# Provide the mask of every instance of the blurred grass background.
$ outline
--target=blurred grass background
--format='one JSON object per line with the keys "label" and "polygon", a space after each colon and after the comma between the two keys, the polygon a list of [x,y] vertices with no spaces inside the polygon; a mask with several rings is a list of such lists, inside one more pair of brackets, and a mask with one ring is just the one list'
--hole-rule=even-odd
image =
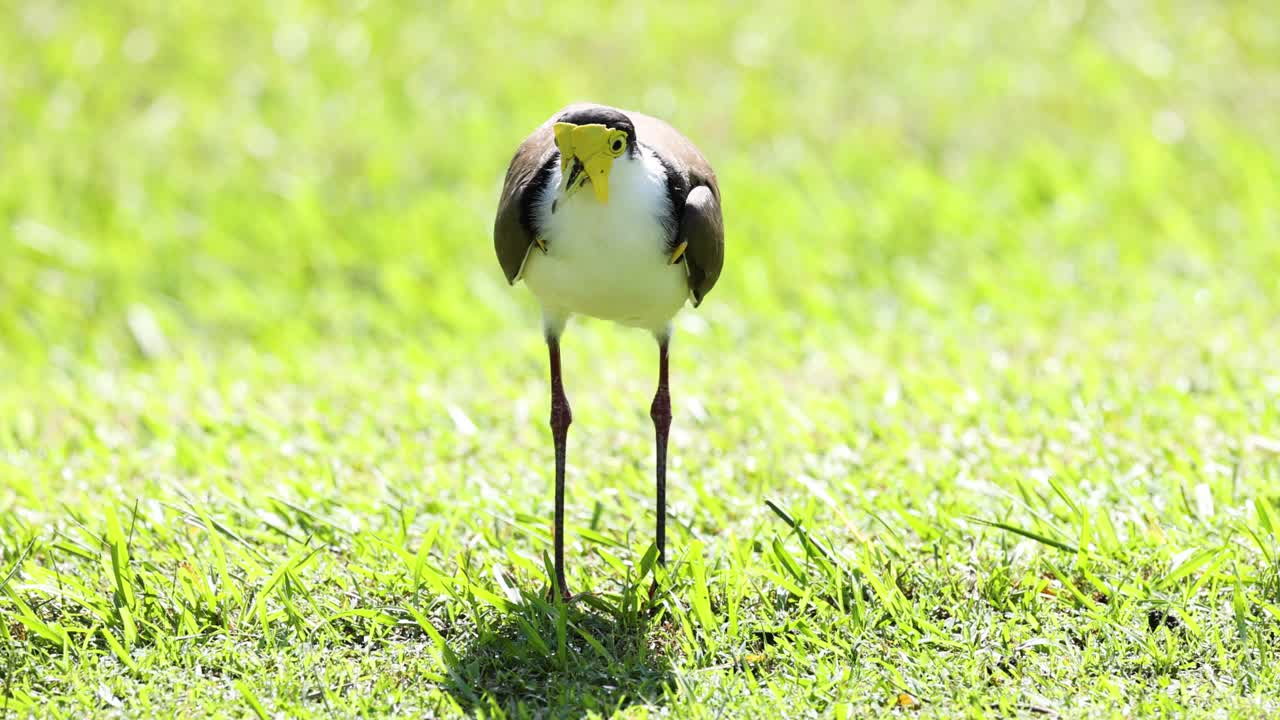
{"label": "blurred grass background", "polygon": [[4,237],[0,330],[9,362],[132,364],[142,351],[128,326],[153,319],[175,353],[245,344],[290,353],[301,344],[476,339],[528,320],[529,298],[506,290],[494,268],[489,237],[497,188],[513,146],[558,106],[583,98],[651,111],[685,129],[715,161],[726,188],[732,259],[710,315],[747,331],[757,323],[777,334],[825,324],[865,330],[879,312],[952,315],[980,305],[1006,316],[1052,317],[1127,302],[1178,310],[1150,320],[1179,316],[1202,288],[1216,299],[1197,306],[1231,315],[1243,305],[1274,302],[1280,258],[1276,151],[1280,74],[1277,32],[1260,4],[1032,2],[819,4],[802,11],[778,2],[751,10],[600,4],[590,9],[525,4],[278,3],[272,7],[31,2],[12,7],[0,84]]}
{"label": "blurred grass background", "polygon": [[[774,705],[869,710],[908,689],[940,716],[1046,705],[1069,714],[1123,707],[1132,713],[1276,709],[1274,533],[1255,505],[1274,492],[1280,469],[1280,27],[1267,3],[978,0],[963,2],[762,3],[750,7],[599,2],[586,7],[525,2],[10,2],[0,23],[0,571],[15,566],[11,589],[46,620],[82,630],[81,667],[40,638],[14,644],[13,703],[77,716],[130,698],[161,715],[221,708],[219,696],[260,698],[296,716],[334,700],[355,714],[443,708],[444,660],[408,659],[426,639],[382,636],[374,648],[330,642],[315,626],[351,608],[419,606],[476,674],[462,674],[515,715],[538,689],[561,688],[569,700],[543,710],[596,708],[602,680],[564,673],[550,659],[492,660],[495,622],[456,598],[421,596],[382,538],[498,594],[504,566],[533,593],[550,509],[544,354],[534,301],[526,289],[506,287],[490,244],[501,177],[518,142],[569,101],[593,100],[661,115],[697,141],[720,175],[727,224],[728,258],[719,284],[700,309],[678,318],[673,376],[672,547],[704,542],[709,583],[680,569],[670,602],[679,626],[700,628],[670,659],[681,688],[666,699],[680,717],[726,708],[745,716]],[[649,340],[588,320],[565,343],[566,379],[576,415],[570,443],[570,576],[573,587],[618,582],[616,568],[600,558],[601,537],[642,555],[651,527],[649,406],[655,361]],[[995,654],[1030,645],[1020,671],[1028,683],[996,687],[981,654],[877,634],[880,621],[828,612],[759,670],[770,691],[738,671],[741,657],[780,651],[742,638],[803,622],[782,587],[792,580],[760,547],[795,542],[762,503],[773,497],[869,574],[884,572],[922,614],[945,608],[969,643]],[[106,515],[128,516],[139,582],[154,590],[179,566],[209,572],[209,614],[148,595],[134,610],[140,669],[122,667],[94,628],[128,640],[114,586],[95,554],[118,538]],[[1091,614],[1039,591],[1015,591],[1096,572],[1115,601]],[[1102,550],[1040,557],[1027,540],[966,524],[968,517],[999,519]],[[678,615],[685,597],[710,586],[715,610],[741,602],[743,636]],[[195,507],[246,544],[217,580]],[[299,609],[272,592],[273,569],[323,547],[292,571],[313,603]],[[1176,607],[1198,630],[1147,638],[1147,610]],[[81,608],[50,588],[81,577],[92,591]],[[602,706],[662,688],[620,682]],[[227,667],[227,677],[192,675],[191,662]],[[829,700],[805,676],[839,678]],[[0,601],[0,618],[18,623],[20,605]]]}

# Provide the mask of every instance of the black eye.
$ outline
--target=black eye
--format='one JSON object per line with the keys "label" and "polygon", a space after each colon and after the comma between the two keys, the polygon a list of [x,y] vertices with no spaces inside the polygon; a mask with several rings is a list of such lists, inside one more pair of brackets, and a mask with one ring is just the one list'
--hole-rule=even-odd
{"label": "black eye", "polygon": [[614,141],[612,148],[615,152],[622,149],[622,142],[620,139]]}

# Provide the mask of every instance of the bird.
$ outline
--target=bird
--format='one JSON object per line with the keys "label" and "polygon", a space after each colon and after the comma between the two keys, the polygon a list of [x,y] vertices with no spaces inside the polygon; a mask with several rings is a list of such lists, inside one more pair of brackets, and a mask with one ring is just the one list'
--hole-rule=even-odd
{"label": "bird", "polygon": [[[714,171],[697,147],[665,120],[600,104],[576,103],[558,110],[519,145],[506,172],[494,222],[494,244],[497,257],[510,286],[522,280],[540,303],[550,371],[550,426],[554,447],[554,577],[549,593],[569,602],[576,597],[567,588],[564,563],[564,519],[566,444],[572,413],[562,382],[560,340],[571,316],[583,315],[650,332],[658,345],[658,380],[650,411],[655,436],[656,558],[661,566],[666,560],[666,465],[671,413],[669,362],[673,318],[687,303],[698,307],[718,281],[724,262],[724,232],[719,185]],[[648,590],[651,602],[657,587],[656,578]]]}

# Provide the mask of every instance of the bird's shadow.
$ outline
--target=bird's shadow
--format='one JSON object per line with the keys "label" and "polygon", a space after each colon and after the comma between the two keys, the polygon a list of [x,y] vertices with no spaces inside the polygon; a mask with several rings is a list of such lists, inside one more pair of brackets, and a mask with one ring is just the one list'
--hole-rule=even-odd
{"label": "bird's shadow", "polygon": [[650,617],[633,590],[614,596],[589,596],[566,603],[550,603],[538,595],[525,593],[492,623],[478,628],[478,636],[468,645],[446,659],[448,674],[445,689],[468,715],[480,717],[579,718],[591,712],[606,716],[635,704],[662,705],[673,680],[665,650],[674,643],[669,624]]}

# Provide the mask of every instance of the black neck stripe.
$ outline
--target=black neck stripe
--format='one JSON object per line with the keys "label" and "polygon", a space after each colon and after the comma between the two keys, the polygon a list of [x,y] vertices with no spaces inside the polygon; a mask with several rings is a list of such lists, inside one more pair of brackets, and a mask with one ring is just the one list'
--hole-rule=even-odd
{"label": "black neck stripe", "polygon": [[520,221],[523,228],[533,237],[538,237],[540,230],[538,226],[537,208],[543,194],[550,183],[554,170],[560,159],[560,155],[558,151],[553,150],[530,180],[521,198]]}
{"label": "black neck stripe", "polygon": [[663,219],[668,232],[668,250],[673,252],[678,242],[678,233],[679,223],[690,188],[688,178],[678,171],[662,154],[652,147],[645,144],[639,143],[653,155],[661,164],[665,172],[668,201],[667,206],[667,216]]}

